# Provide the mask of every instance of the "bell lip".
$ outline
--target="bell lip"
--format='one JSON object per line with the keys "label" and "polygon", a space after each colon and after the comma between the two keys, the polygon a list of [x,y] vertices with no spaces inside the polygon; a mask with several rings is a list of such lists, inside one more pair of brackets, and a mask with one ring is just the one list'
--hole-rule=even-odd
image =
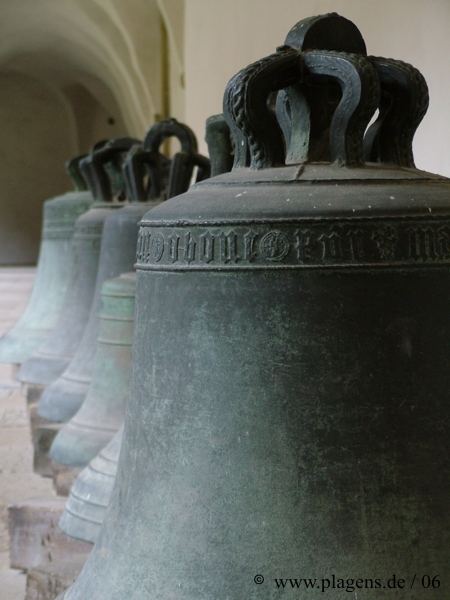
{"label": "bell lip", "polygon": [[38,403],[38,415],[52,422],[64,423],[71,419],[80,408],[88,391],[90,380],[77,380],[65,378],[63,373],[60,377],[51,383],[44,391]]}
{"label": "bell lip", "polygon": [[62,358],[59,356],[52,357],[46,356],[41,356],[35,352],[28,360],[23,362],[17,375],[17,380],[25,384],[47,386],[60,377],[70,362],[71,358]]}
{"label": "bell lip", "polygon": [[[69,508],[66,507],[58,523],[59,528],[70,538],[94,545],[98,538],[102,523],[95,522],[90,519],[84,518],[80,515],[71,513]],[[64,598],[64,595],[58,598]],[[106,512],[107,507],[103,510]]]}
{"label": "bell lip", "polygon": [[21,365],[31,358],[51,330],[51,328],[43,329],[34,329],[30,327],[19,328],[14,326],[0,338],[0,364],[14,364]]}
{"label": "bell lip", "polygon": [[112,439],[119,429],[120,425],[114,430],[102,430],[72,423],[72,419],[64,424],[54,439],[49,452],[49,456],[55,463],[76,468],[86,468],[89,464],[98,454]]}

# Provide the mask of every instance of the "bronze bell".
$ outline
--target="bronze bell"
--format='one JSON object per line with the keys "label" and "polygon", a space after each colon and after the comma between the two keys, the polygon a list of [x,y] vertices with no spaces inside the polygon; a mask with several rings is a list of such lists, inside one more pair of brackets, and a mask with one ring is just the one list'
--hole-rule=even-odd
{"label": "bronze bell", "polygon": [[[83,303],[83,318],[76,323],[76,343],[71,346],[71,354],[65,356],[66,366],[61,375],[50,383],[41,396],[38,406],[38,414],[49,421],[58,422],[67,420],[78,408],[89,383],[93,359],[93,354],[90,343],[93,336],[94,350],[98,329],[98,319],[97,314],[100,301],[100,291],[103,281],[118,274],[115,270],[115,261],[123,260],[126,266],[128,255],[126,249],[126,228],[122,231],[124,242],[116,238],[110,246],[105,249],[105,240],[107,240],[112,216],[119,215],[125,204],[124,182],[121,173],[121,168],[126,152],[139,141],[132,138],[120,138],[111,141],[106,145],[92,153],[86,166],[86,177],[90,179],[90,183],[99,202],[86,216],[85,224],[88,230],[95,229],[97,252],[97,260],[89,278],[89,302]],[[72,301],[76,305],[79,299],[75,297]],[[91,220],[98,221],[93,228]],[[77,312],[77,308],[73,308],[73,313]],[[95,320],[92,316],[95,310]]]}
{"label": "bronze bell", "polygon": [[[335,47],[353,41],[347,21],[335,15],[297,24],[293,32],[309,31],[314,47],[294,41],[239,72],[227,85],[223,109],[236,143],[234,171],[201,183],[146,215],[141,224],[138,259],[133,377],[116,484],[102,531],[78,580],[63,596],[66,600],[211,599],[276,598],[281,582],[314,580],[307,598],[343,597],[342,581],[354,597],[375,600],[392,598],[392,575],[404,583],[395,596],[410,600],[427,600],[432,581],[444,599],[450,590],[450,517],[448,513],[450,444],[448,432],[450,372],[448,364],[450,269],[450,180],[414,169],[411,145],[413,136],[429,101],[423,76],[412,66]],[[291,127],[288,166],[281,130],[268,102],[270,94],[286,89]],[[364,141],[365,131],[377,107],[381,110],[375,134]],[[364,163],[364,152],[376,161]]]}
{"label": "bronze bell", "polygon": [[[122,426],[112,439],[77,477],[72,485],[65,509],[60,521],[60,527],[69,536],[89,542],[95,542],[108,506],[115,478],[123,431]],[[206,136],[208,140],[208,148],[211,164],[216,171],[227,168],[231,150],[229,131],[222,114],[208,119],[206,127]],[[144,195],[143,186],[143,174],[137,167],[143,163],[146,157],[145,152],[136,147],[130,152],[124,167],[126,174],[125,180],[128,184],[130,197]],[[88,395],[81,409],[64,428],[74,425],[81,412],[87,410],[88,400],[96,379],[95,374]],[[104,403],[106,411],[103,416],[97,407],[95,411],[98,423],[104,424],[105,420],[110,420],[111,416],[108,404]],[[205,164],[204,159],[198,159],[194,153],[191,161],[185,161],[183,165]],[[179,169],[170,168],[171,177],[179,176]],[[79,445],[84,446],[87,430],[79,440]],[[191,180],[189,175],[183,172],[181,182]],[[169,185],[169,189],[173,190],[181,184],[179,180],[176,185]],[[91,418],[90,431],[96,431],[92,424],[96,421]],[[157,176],[151,185],[155,188],[157,184]],[[100,339],[99,341],[96,362],[100,351]],[[110,388],[109,394],[113,394],[116,387]]]}
{"label": "bronze bell", "polygon": [[128,397],[131,365],[131,350],[133,331],[135,288],[135,273],[127,273],[103,283],[101,294],[101,304],[99,312],[99,331],[94,359],[92,379],[82,405],[72,418],[61,428],[53,442],[49,455],[58,463],[78,467],[85,467],[111,439],[123,423],[126,401]]}
{"label": "bronze bell", "polygon": [[[80,356],[83,361],[71,365],[60,381],[59,391],[63,390],[63,396],[58,400],[60,414],[65,409],[68,416],[73,404],[71,398],[68,403],[64,396],[68,391],[75,374],[81,372],[88,378],[87,365],[91,369],[93,375],[86,386],[86,394],[81,400],[79,409],[57,435],[51,447],[50,456],[57,463],[75,467],[85,466],[111,438],[122,424],[128,387],[129,353],[131,346],[131,328],[127,335],[116,332],[114,336],[123,337],[122,342],[116,338],[116,344],[122,343],[124,355],[120,357],[121,367],[119,371],[112,347],[102,350],[101,333],[96,355],[96,347],[92,342],[93,331],[98,320],[97,307],[93,304],[90,325],[87,329],[89,338],[80,347]],[[151,128],[144,142],[148,150],[135,149],[125,164],[125,178],[132,198],[139,201],[124,208],[106,222],[98,277],[102,279],[107,264],[110,275],[113,269],[124,271],[131,269],[135,261],[136,247],[139,221],[148,210],[160,203],[166,187],[164,158],[159,155],[158,149],[163,140],[172,136],[179,137],[183,152],[175,156],[174,161],[181,154],[186,156],[195,155],[195,160],[209,165],[209,161],[196,153],[196,140],[188,127],[172,119],[158,123]],[[167,186],[168,194],[179,185],[173,180],[179,178],[183,184],[183,192],[188,186],[191,178],[174,171],[171,164]],[[131,298],[135,274],[130,274],[115,284],[122,288],[129,286],[121,292]],[[143,166],[150,166],[150,191],[146,192],[142,184],[145,175],[140,171]],[[123,317],[132,320],[131,305],[129,300],[119,311],[123,312]],[[152,181],[159,180],[157,187],[162,197],[154,197]],[[123,250],[120,258],[114,255],[114,246]],[[116,370],[116,377],[107,376],[111,368]],[[151,199],[143,203],[149,193]],[[90,355],[92,362],[88,365],[87,359]],[[158,177],[158,168],[163,170]],[[124,265],[124,256],[129,261]],[[153,178],[151,172],[156,171]]]}
{"label": "bronze bell", "polygon": [[91,153],[79,163],[84,178],[88,183],[95,200],[89,211],[77,219],[70,251],[70,266],[68,266],[69,281],[66,293],[63,297],[63,309],[52,331],[38,349],[22,366],[18,374],[18,379],[24,383],[39,386],[46,386],[56,379],[68,365],[76,350],[84,331],[92,302],[99,258],[101,236],[105,220],[112,210],[121,207],[120,202],[104,202],[95,186],[91,173],[93,155],[113,142],[101,142],[94,147]]}
{"label": "bronze bell", "polygon": [[73,182],[75,190],[48,200],[44,202],[42,232],[36,276],[29,302],[24,312],[13,328],[0,339],[0,362],[15,363],[23,363],[42,342],[54,327],[63,308],[64,294],[70,281],[71,242],[77,218],[89,208],[93,200],[79,171],[79,162],[83,157],[79,156],[66,163],[66,168]]}

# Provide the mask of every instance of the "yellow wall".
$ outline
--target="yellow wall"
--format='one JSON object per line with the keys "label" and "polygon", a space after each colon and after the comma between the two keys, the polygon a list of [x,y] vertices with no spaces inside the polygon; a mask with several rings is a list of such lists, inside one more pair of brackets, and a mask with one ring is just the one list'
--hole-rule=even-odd
{"label": "yellow wall", "polygon": [[447,59],[450,55],[450,0],[219,0],[186,0],[185,41],[186,95],[186,118],[198,135],[203,137],[204,122],[208,116],[221,111],[223,90],[229,78],[247,64],[270,53],[282,43],[290,27],[304,17],[335,11],[354,21],[363,33],[370,54],[393,57],[413,63],[424,73],[430,89],[430,108],[417,134],[415,142],[416,163],[421,168],[450,175],[450,110],[447,105],[450,94],[450,78]]}

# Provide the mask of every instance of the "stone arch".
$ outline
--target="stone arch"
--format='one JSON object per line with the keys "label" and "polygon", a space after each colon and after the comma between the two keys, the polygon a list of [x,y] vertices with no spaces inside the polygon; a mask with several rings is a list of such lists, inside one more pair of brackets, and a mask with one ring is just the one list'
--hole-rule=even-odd
{"label": "stone arch", "polygon": [[[32,138],[39,133],[32,128],[21,134],[22,143],[28,143],[27,150],[37,158],[32,163],[28,157],[28,181],[35,182],[32,190],[25,186],[21,169],[24,151],[20,145],[10,144],[8,175],[4,172],[2,178],[7,184],[0,196],[0,264],[29,263],[36,259],[39,239],[41,205],[46,198],[71,188],[64,171],[64,159],[85,150],[100,138],[126,134],[141,137],[156,119],[165,116],[164,83],[165,26],[156,0],[135,0],[131,4],[119,0],[70,0],[66,2],[19,0],[2,7],[2,34],[0,38],[0,77],[22,82],[24,94],[31,86],[35,92],[28,93],[28,105],[16,101],[17,111],[35,112],[47,134],[45,140]],[[10,124],[3,130],[13,137],[12,125],[23,121],[26,115],[10,114],[15,108],[10,104],[8,116]],[[11,194],[15,195],[21,208],[20,231],[11,206],[6,200]],[[47,114],[37,100],[38,95],[45,96],[48,109]],[[44,152],[47,160],[46,181],[40,174],[44,167]],[[2,125],[2,102],[0,97],[0,129]],[[9,227],[12,235],[3,235]],[[5,169],[0,163],[0,176]]]}

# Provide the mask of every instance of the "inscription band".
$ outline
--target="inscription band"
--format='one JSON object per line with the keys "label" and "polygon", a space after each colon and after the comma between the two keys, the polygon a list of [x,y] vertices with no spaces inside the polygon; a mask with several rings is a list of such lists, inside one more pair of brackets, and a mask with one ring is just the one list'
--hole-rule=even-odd
{"label": "inscription band", "polygon": [[223,270],[269,268],[318,268],[372,266],[388,267],[450,264],[450,219],[436,219],[368,220],[335,222],[331,224],[323,221],[288,223],[206,226],[141,226],[138,238],[136,268],[144,270]]}

